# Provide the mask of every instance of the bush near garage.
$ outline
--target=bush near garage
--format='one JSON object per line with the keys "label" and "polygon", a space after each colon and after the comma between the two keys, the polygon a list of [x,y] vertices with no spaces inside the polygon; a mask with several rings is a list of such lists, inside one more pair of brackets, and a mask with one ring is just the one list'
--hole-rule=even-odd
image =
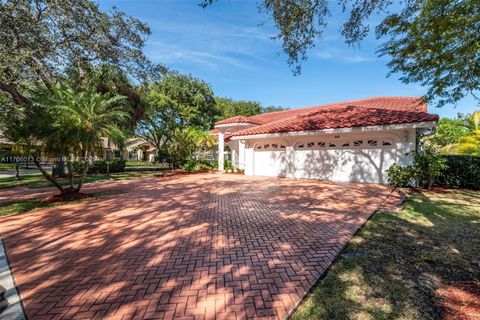
{"label": "bush near garage", "polygon": [[443,155],[442,157],[445,161],[447,168],[440,170],[440,174],[435,178],[435,185],[444,187],[465,188],[469,189],[480,190],[480,156],[456,155]]}

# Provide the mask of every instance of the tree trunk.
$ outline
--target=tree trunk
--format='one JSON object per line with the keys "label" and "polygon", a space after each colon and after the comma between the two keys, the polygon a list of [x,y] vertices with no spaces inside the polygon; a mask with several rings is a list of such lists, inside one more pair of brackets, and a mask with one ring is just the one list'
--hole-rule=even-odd
{"label": "tree trunk", "polygon": [[66,165],[67,163],[68,172],[69,182],[70,190],[74,191],[73,182],[73,171],[72,164],[70,156],[67,160]]}
{"label": "tree trunk", "polygon": [[89,167],[89,161],[88,156],[89,158],[89,153],[87,150],[85,153],[85,158],[86,164],[82,172],[82,174],[79,182],[75,191],[78,193],[81,189],[83,185],[85,177],[88,171]]}
{"label": "tree trunk", "polygon": [[62,194],[66,192],[65,191],[59,183],[41,166],[40,162],[37,161],[37,159],[35,159],[34,162],[38,169],[46,179],[56,187]]}
{"label": "tree trunk", "polygon": [[20,180],[19,167],[19,162],[16,162],[15,167],[16,174],[15,177],[16,180]]}

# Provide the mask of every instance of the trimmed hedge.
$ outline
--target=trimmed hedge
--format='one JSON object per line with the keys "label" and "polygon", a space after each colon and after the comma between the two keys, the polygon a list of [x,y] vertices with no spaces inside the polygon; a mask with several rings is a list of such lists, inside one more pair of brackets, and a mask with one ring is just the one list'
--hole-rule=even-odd
{"label": "trimmed hedge", "polygon": [[480,156],[452,155],[441,156],[446,159],[447,168],[442,170],[440,175],[436,178],[435,185],[449,187],[467,188],[469,189],[480,190]]}
{"label": "trimmed hedge", "polygon": [[[109,173],[120,172],[125,172],[126,161],[121,159],[114,159],[110,161],[100,160],[93,161],[89,167],[88,174],[94,174],[107,173],[107,162],[108,164]],[[85,164],[80,162],[72,162],[73,171],[78,174],[82,172]]]}

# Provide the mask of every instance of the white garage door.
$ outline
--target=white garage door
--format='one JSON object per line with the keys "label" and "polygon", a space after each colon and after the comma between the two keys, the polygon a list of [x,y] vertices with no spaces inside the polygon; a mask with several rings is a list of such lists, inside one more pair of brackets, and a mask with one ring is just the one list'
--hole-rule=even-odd
{"label": "white garage door", "polygon": [[261,176],[285,177],[286,173],[286,159],[285,154],[286,146],[281,143],[264,143],[255,145],[254,150],[254,175]]}
{"label": "white garage door", "polygon": [[363,139],[341,140],[315,140],[300,142],[296,143],[294,155],[295,173],[295,178],[321,179],[339,181],[350,181],[380,183],[387,183],[387,178],[386,171],[396,160],[396,150],[394,141],[390,138],[365,138]]}

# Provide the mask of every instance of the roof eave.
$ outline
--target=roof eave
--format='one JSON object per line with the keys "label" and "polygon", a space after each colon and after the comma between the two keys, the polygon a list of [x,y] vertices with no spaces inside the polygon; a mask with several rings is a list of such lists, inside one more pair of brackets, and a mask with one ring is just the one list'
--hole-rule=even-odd
{"label": "roof eave", "polygon": [[384,130],[396,130],[400,129],[423,128],[432,128],[436,126],[436,121],[426,121],[422,122],[417,122],[394,124],[385,125],[369,126],[357,127],[337,128],[317,130],[301,131],[294,131],[273,133],[263,134],[243,135],[233,136],[229,138],[232,140],[241,140],[254,139],[269,138],[289,136],[300,136],[307,135],[324,134],[345,133],[364,132]]}
{"label": "roof eave", "polygon": [[214,128],[224,128],[228,127],[245,126],[254,126],[258,125],[257,123],[243,122],[239,123],[234,123],[216,124],[215,123]]}

